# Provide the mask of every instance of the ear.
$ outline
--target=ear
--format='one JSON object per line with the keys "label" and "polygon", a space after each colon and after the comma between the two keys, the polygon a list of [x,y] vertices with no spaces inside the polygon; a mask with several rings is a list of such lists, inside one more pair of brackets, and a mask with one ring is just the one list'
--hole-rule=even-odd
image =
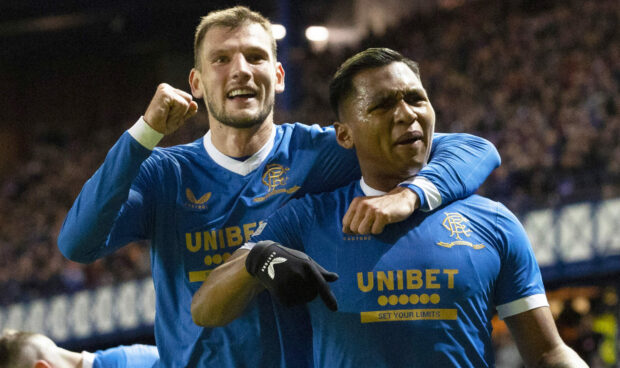
{"label": "ear", "polygon": [[280,62],[276,62],[276,71],[275,69],[276,74],[276,78],[275,93],[281,93],[283,92],[285,88],[284,79],[285,73],[282,65]]}
{"label": "ear", "polygon": [[52,368],[52,367],[49,363],[44,360],[37,360],[34,365],[34,368]]}
{"label": "ear", "polygon": [[354,142],[352,134],[352,129],[348,125],[339,122],[335,122],[334,127],[336,132],[336,136],[338,144],[344,148],[349,149],[354,148]]}
{"label": "ear", "polygon": [[203,98],[204,94],[204,92],[202,89],[201,76],[200,71],[195,68],[192,68],[192,69],[189,76],[189,82],[191,89],[192,94],[195,98],[199,99]]}

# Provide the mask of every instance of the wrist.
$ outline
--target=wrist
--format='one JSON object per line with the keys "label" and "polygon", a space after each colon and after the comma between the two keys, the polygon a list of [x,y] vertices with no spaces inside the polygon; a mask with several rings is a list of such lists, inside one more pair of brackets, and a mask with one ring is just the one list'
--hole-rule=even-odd
{"label": "wrist", "polygon": [[129,134],[136,140],[144,147],[152,151],[156,145],[160,142],[164,135],[152,128],[145,119],[144,117],[140,117],[136,123],[132,127],[128,129]]}
{"label": "wrist", "polygon": [[408,186],[404,186],[402,192],[404,196],[406,201],[412,205],[414,211],[420,208],[421,203],[419,194],[414,190]]}
{"label": "wrist", "polygon": [[248,253],[245,260],[245,266],[246,270],[251,276],[256,277],[263,264],[269,263],[265,259],[264,253],[267,247],[270,245],[269,242],[263,242],[265,241],[256,243]]}
{"label": "wrist", "polygon": [[401,183],[398,187],[404,188],[407,195],[411,194],[413,196],[407,200],[411,200],[413,204],[415,210],[422,208],[423,211],[426,204],[425,197],[425,192],[418,186],[414,184],[410,183]]}

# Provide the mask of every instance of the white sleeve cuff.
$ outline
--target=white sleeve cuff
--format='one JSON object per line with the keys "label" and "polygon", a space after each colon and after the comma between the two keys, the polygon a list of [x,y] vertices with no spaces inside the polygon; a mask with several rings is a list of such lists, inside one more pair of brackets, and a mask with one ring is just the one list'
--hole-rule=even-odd
{"label": "white sleeve cuff", "polygon": [[154,129],[144,120],[142,115],[138,120],[132,127],[128,129],[129,134],[141,144],[141,145],[150,150],[153,150],[155,147],[161,140],[165,136]]}
{"label": "white sleeve cuff", "polygon": [[545,294],[537,294],[528,296],[508,303],[496,306],[498,313],[499,318],[502,319],[533,309],[540,307],[549,306],[547,299]]}
{"label": "white sleeve cuff", "polygon": [[239,248],[242,249],[247,250],[249,251],[253,249],[253,247],[257,244],[254,242],[248,242],[244,244]]}
{"label": "white sleeve cuff", "polygon": [[436,186],[429,180],[427,178],[419,176],[414,176],[414,177],[400,184],[407,183],[419,187],[424,193],[426,201],[426,206],[419,209],[425,212],[434,210],[442,204],[442,198],[440,193]]}
{"label": "white sleeve cuff", "polygon": [[95,355],[94,354],[89,352],[84,351],[81,353],[82,359],[82,363],[81,368],[92,368],[94,364]]}

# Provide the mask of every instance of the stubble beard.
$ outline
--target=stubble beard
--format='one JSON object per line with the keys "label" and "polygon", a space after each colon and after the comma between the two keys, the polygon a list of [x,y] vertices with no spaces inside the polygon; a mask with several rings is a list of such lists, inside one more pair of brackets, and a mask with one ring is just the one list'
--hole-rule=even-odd
{"label": "stubble beard", "polygon": [[215,119],[222,124],[231,127],[239,129],[247,129],[262,124],[271,113],[273,110],[275,98],[273,97],[264,105],[262,110],[256,116],[252,116],[237,118],[230,116],[223,107],[219,108],[207,95],[206,102],[208,110]]}

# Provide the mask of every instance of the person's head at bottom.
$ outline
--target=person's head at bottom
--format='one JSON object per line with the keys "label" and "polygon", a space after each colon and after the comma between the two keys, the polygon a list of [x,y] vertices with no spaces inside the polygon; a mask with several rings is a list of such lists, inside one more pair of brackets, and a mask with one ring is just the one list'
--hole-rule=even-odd
{"label": "person's head at bottom", "polygon": [[0,368],[75,368],[81,366],[82,358],[82,354],[70,351],[59,347],[49,338],[45,335],[29,332],[10,330],[6,330],[0,338]]}

